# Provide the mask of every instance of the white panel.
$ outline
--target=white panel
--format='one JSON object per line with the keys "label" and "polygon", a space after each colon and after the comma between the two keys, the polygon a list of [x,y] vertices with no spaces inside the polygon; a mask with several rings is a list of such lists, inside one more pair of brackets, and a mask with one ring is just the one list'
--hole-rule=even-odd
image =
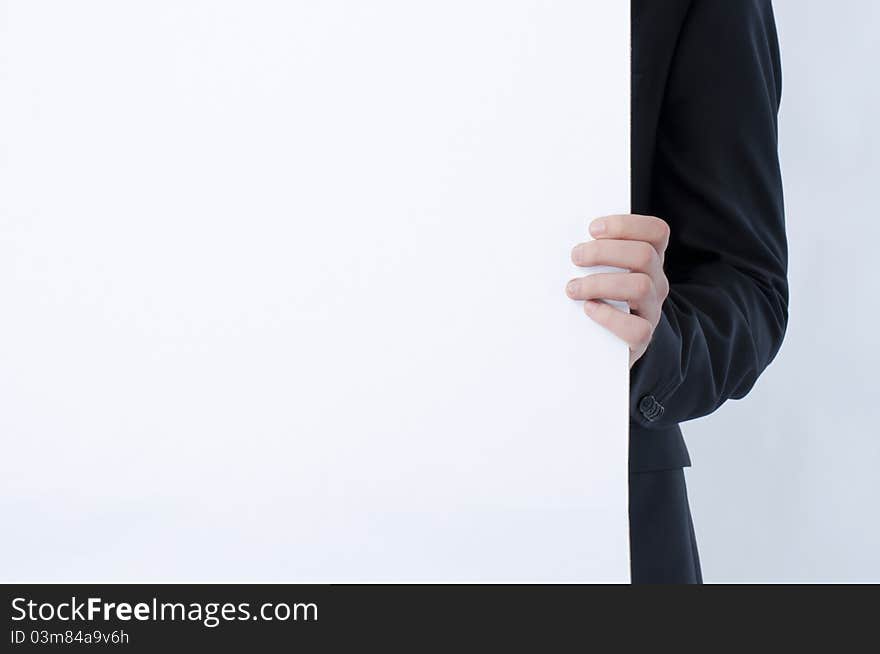
{"label": "white panel", "polygon": [[3,1],[0,137],[5,157],[0,175],[0,432],[3,450],[0,518],[8,535],[0,545],[0,575],[6,580],[148,580],[355,581],[364,580],[627,581],[629,574],[627,511],[627,352],[625,346],[590,322],[563,291],[575,271],[568,256],[593,216],[627,210],[629,198],[629,3],[576,0],[77,1]]}

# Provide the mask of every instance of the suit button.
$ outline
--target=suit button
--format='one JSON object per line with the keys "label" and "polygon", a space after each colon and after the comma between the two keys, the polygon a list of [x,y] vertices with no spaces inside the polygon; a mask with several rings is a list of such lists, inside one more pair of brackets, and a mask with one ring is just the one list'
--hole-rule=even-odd
{"label": "suit button", "polygon": [[650,422],[654,422],[664,415],[665,409],[656,399],[653,395],[646,395],[640,400],[638,408],[643,417]]}

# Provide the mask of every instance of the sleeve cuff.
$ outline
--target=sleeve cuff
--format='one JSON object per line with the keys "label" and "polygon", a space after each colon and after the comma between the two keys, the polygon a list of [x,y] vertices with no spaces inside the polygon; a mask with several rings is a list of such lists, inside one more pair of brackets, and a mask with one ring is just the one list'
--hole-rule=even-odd
{"label": "sleeve cuff", "polygon": [[663,428],[675,423],[668,405],[671,396],[680,383],[677,372],[680,368],[680,338],[664,311],[654,333],[648,349],[631,370],[630,381],[630,423],[646,428]]}

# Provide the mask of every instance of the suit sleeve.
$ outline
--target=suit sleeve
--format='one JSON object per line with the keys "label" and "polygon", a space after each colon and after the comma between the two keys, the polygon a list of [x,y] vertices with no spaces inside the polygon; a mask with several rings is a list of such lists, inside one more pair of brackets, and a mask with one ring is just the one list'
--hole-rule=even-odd
{"label": "suit sleeve", "polygon": [[631,421],[646,428],[663,428],[711,413],[729,398],[743,398],[781,346],[787,322],[787,252],[781,182],[777,148],[777,116],[781,93],[780,64],[775,24],[770,0],[694,0],[684,23],[672,64],[658,127],[651,195],[652,210],[670,223],[672,235],[665,263],[671,289],[649,349],[631,372]]}

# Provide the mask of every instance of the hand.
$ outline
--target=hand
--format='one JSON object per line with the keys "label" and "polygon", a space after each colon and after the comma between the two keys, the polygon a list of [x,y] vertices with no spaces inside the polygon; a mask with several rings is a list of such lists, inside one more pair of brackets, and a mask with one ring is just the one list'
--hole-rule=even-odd
{"label": "hand", "polygon": [[[665,252],[669,242],[670,229],[666,222],[656,217],[636,215],[616,215],[595,219],[590,226],[590,233],[596,240],[579,244],[572,250],[572,260],[577,266],[586,267],[603,265],[623,268],[630,272],[598,273],[575,279],[568,283],[566,291],[570,298],[584,301],[584,313],[627,343],[630,349],[630,368],[645,353],[661,316],[661,307],[669,292],[669,283],[663,271]],[[600,300],[604,299],[626,301],[631,309],[630,315]]]}

